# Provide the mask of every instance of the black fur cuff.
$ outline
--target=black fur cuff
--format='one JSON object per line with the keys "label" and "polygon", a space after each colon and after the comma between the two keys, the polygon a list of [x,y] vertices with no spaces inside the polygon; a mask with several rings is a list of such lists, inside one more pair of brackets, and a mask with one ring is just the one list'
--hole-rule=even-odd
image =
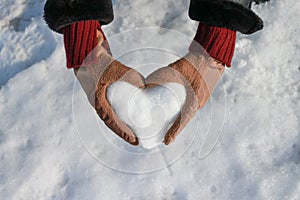
{"label": "black fur cuff", "polygon": [[229,1],[223,0],[191,0],[190,8],[189,11],[189,15],[191,19],[210,25],[228,28],[232,30],[238,31],[244,34],[250,34],[262,29],[263,27],[263,22],[260,17],[257,16],[254,12],[240,4]]}
{"label": "black fur cuff", "polygon": [[86,20],[99,20],[100,24],[103,25],[110,23],[113,19],[113,11],[112,4],[111,0],[47,0],[44,9],[44,18],[49,27],[53,30],[59,33],[62,33],[62,28],[66,26],[75,22]]}

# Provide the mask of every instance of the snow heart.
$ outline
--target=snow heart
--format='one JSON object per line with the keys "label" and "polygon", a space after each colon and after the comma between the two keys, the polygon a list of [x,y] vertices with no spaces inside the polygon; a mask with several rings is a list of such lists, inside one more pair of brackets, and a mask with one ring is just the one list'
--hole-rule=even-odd
{"label": "snow heart", "polygon": [[150,149],[160,144],[161,144],[168,129],[175,121],[185,100],[186,95],[184,86],[177,83],[169,83],[150,88],[140,89],[126,82],[116,82],[111,85],[108,90],[107,95],[109,101],[116,113],[126,124],[130,126],[139,139],[139,142],[143,148]]}
{"label": "snow heart", "polygon": [[[187,54],[185,57],[166,67],[161,68],[150,74],[146,79],[140,78],[139,79],[138,85],[136,79],[142,76],[136,71],[132,69],[121,75],[123,76],[110,83],[112,84],[121,79],[136,86],[146,90],[150,88],[156,88],[156,87],[171,83],[176,83],[182,85],[186,91],[184,104],[181,102],[180,108],[183,106],[174,122],[174,117],[167,115],[167,122],[169,122],[169,124],[165,124],[164,128],[167,127],[169,128],[165,135],[163,142],[168,145],[175,139],[178,134],[182,131],[192,118],[197,111],[199,109],[205,105],[209,98],[210,91],[212,91],[224,70],[224,67],[220,64],[216,63],[213,59],[206,59],[204,55],[196,56],[192,54]],[[129,124],[124,126],[125,120],[123,116],[123,120],[119,118],[117,121],[124,127],[128,129]],[[152,109],[153,106],[146,105]],[[193,66],[202,66],[197,68]],[[170,128],[168,125],[172,122]],[[132,125],[130,126],[136,128],[136,126]],[[158,120],[165,122],[166,120]],[[135,133],[138,137],[139,134]]]}
{"label": "snow heart", "polygon": [[[136,135],[140,139],[142,143],[147,144],[143,146],[151,147],[157,145],[157,143],[162,141],[163,132],[165,135],[163,142],[169,145],[184,128],[199,108],[203,106],[207,101],[209,97],[209,92],[217,82],[220,75],[224,69],[222,65],[218,66],[221,68],[216,67],[214,62],[209,62],[212,60],[205,59],[204,56],[199,56],[187,55],[186,58],[181,59],[170,65],[170,66],[159,69],[152,73],[145,79],[136,84],[136,81],[133,81],[133,75],[138,76],[139,73],[132,69],[114,81],[110,85],[118,81],[123,80],[128,83],[132,83],[137,87],[143,88],[145,90],[143,95],[139,95],[132,105],[127,105],[130,107],[134,107],[134,105],[139,105],[141,100],[142,107],[138,108],[134,108],[135,112],[154,115],[148,119],[157,119],[157,123],[152,126],[153,120],[144,119],[138,114],[133,114],[137,116],[130,120],[130,114],[126,115],[122,113],[126,113],[124,112],[114,111],[118,115],[119,112],[119,121],[126,124],[132,128]],[[167,101],[163,102],[155,100],[156,104],[148,100],[143,100],[151,93],[155,94],[160,94],[158,99],[163,99],[163,93],[160,93],[162,85],[170,84],[171,83],[177,83],[185,90],[185,101],[178,101],[177,109],[164,108],[164,104],[169,106],[172,102],[171,98]],[[189,61],[198,65],[205,66],[200,69],[196,69]],[[139,118],[146,123],[142,124],[131,123],[133,121],[137,122]],[[162,111],[163,109],[165,115],[158,111],[152,109],[158,106]],[[210,79],[204,79],[201,73],[205,73],[209,77],[213,77]],[[130,91],[125,89],[126,93],[120,97],[124,99],[125,94],[132,94]],[[150,141],[148,146],[148,139],[152,137],[155,136],[155,139]],[[114,105],[112,96],[110,97],[111,102],[109,106]],[[155,134],[149,134],[154,126]],[[209,66],[213,64],[213,68]],[[120,107],[119,105],[115,105],[116,107]],[[143,141],[147,138],[147,142]],[[152,88],[154,92],[149,89]],[[156,124],[158,129],[156,131]],[[145,108],[150,110],[145,110]]]}

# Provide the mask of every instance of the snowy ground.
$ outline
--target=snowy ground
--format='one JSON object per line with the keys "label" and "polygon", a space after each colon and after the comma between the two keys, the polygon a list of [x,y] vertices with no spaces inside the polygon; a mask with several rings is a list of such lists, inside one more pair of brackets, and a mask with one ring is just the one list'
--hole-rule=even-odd
{"label": "snowy ground", "polygon": [[[300,95],[300,41],[299,36],[300,2],[292,0],[273,1],[253,8],[265,20],[265,30],[250,36],[239,35],[232,68],[226,70],[222,82],[216,90],[211,101],[194,119],[173,145],[164,149],[167,158],[160,157],[155,163],[152,157],[147,165],[147,159],[123,159],[123,151],[113,151],[108,141],[93,137],[90,130],[82,131],[90,121],[89,114],[94,113],[90,109],[84,95],[76,84],[72,71],[66,69],[61,36],[50,31],[41,18],[44,0],[1,0],[0,7],[0,130],[0,199],[181,199],[300,199]],[[114,54],[118,55],[128,47],[133,47],[132,39],[116,35],[125,31],[136,31],[136,28],[153,27],[163,27],[184,33],[182,37],[192,39],[198,24],[187,18],[188,0],[174,1],[145,0],[133,1],[114,1],[115,19],[113,23],[105,27],[104,31],[110,39]],[[152,37],[145,33],[135,35],[135,45],[147,46],[152,43],[182,53],[187,49],[187,42],[178,41],[172,37],[163,39]],[[203,159],[200,146],[205,130],[216,129],[222,127],[222,134],[213,151]],[[145,153],[143,149],[129,147],[106,129],[105,134],[112,143],[121,145],[123,149]],[[148,64],[164,65],[175,60],[176,56],[159,57],[160,54],[156,52],[158,60]],[[224,124],[215,124],[209,128],[210,114],[217,112],[216,118],[225,117]],[[125,63],[139,69],[142,59],[136,60],[126,58],[119,58]],[[181,149],[193,136],[197,127],[196,140],[188,149]],[[154,167],[161,170],[148,173],[132,174],[123,171],[153,171]],[[160,169],[163,162],[172,162],[172,166]],[[87,147],[85,142],[92,138],[96,142]],[[99,151],[95,159],[88,150],[92,148],[93,152]],[[118,170],[107,167],[97,159],[103,159],[106,164]],[[173,159],[174,154],[181,154],[180,159]],[[161,38],[167,33],[161,31]]]}

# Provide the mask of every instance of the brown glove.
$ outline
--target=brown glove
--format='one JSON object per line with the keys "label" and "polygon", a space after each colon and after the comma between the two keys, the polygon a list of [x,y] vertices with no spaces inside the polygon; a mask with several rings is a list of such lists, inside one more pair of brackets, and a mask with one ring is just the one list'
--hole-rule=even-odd
{"label": "brown glove", "polygon": [[[96,62],[92,63],[87,61],[87,65],[83,64],[83,66],[74,70],[75,74],[87,96],[90,103],[95,109],[98,115],[104,122],[107,126],[119,136],[129,143],[133,145],[138,145],[138,139],[133,132],[116,114],[107,99],[106,93],[109,86],[113,83],[119,81],[124,81],[129,83],[135,86],[140,88],[144,88],[144,80],[143,76],[133,69],[132,69],[113,59],[103,46],[99,46],[91,53],[95,53],[97,56]],[[89,60],[88,58],[85,60]]]}
{"label": "brown glove", "polygon": [[220,63],[215,60],[200,53],[194,53],[190,52],[185,56],[174,63],[166,67],[159,69],[148,76],[145,81],[147,89],[158,85],[162,85],[170,82],[174,82],[179,83],[185,86],[186,92],[186,100],[177,119],[167,132],[165,136],[164,143],[167,145],[171,143],[175,138],[184,128],[195,114],[197,110],[203,107],[207,102],[212,92],[224,71],[224,66]]}

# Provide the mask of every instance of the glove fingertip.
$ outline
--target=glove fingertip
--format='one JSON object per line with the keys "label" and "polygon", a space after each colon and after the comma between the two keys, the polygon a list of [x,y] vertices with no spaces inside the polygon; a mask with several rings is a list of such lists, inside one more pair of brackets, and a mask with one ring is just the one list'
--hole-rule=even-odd
{"label": "glove fingertip", "polygon": [[137,146],[139,145],[139,142],[137,137],[132,135],[127,135],[129,134],[124,133],[125,137],[123,137],[123,139],[132,145]]}
{"label": "glove fingertip", "polygon": [[176,139],[170,136],[166,136],[164,142],[165,145],[169,145],[171,143]]}
{"label": "glove fingertip", "polygon": [[130,144],[134,146],[138,146],[139,144],[138,138],[135,138],[135,140],[130,142]]}

